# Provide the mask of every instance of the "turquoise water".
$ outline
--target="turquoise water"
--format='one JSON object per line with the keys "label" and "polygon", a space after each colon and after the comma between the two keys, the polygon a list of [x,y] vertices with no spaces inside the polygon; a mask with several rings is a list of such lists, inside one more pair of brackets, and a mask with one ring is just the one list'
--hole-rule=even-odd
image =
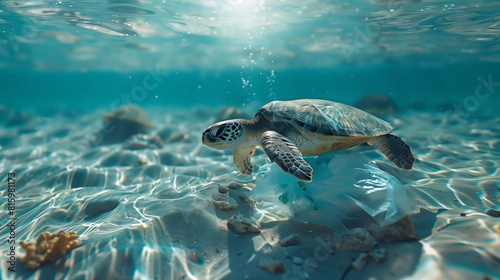
{"label": "turquoise water", "polygon": [[[500,228],[497,216],[500,205],[500,1],[388,1],[254,0],[194,1],[85,0],[79,1],[0,1],[0,181],[5,182],[15,172],[16,270],[13,274],[4,258],[11,250],[5,241],[0,244],[0,279],[339,279],[346,270],[347,279],[400,279],[493,279],[497,277],[500,246]],[[394,182],[398,192],[407,193],[399,202],[414,224],[418,241],[379,245],[389,251],[386,263],[373,263],[360,272],[348,269],[360,252],[337,252],[324,259],[315,256],[318,240],[333,234],[328,209],[348,210],[327,195],[353,195],[349,186],[324,186],[282,191],[297,199],[280,204],[278,191],[256,181],[256,174],[269,168],[269,159],[260,148],[253,157],[254,174],[244,177],[233,164],[233,151],[213,150],[201,144],[202,131],[214,122],[233,117],[250,117],[268,101],[317,98],[355,105],[386,120],[411,147],[416,159],[413,170],[401,171],[373,147],[361,146],[333,155],[343,166],[328,170],[340,178],[329,183],[353,180],[341,174],[357,167],[342,158],[368,158],[370,166]],[[34,241],[42,232],[75,231],[83,243],[54,264],[45,264],[34,270],[24,269],[19,241]],[[120,106],[133,104],[143,109],[147,116],[131,122],[112,122],[117,130],[108,132],[106,125]],[[232,230],[227,221],[238,212],[261,230],[259,234],[240,235]],[[0,241],[9,239],[8,189],[0,190]],[[261,268],[260,262],[269,258],[283,262],[286,272],[272,274]],[[286,206],[308,198],[300,195],[307,189],[322,206],[308,204],[295,212]],[[296,232],[301,240],[298,246],[281,247],[278,241]],[[287,175],[274,166],[274,174]],[[372,102],[359,102],[370,95]],[[480,234],[466,234],[472,229]]]}
{"label": "turquoise water", "polygon": [[253,101],[262,104],[275,99],[291,99],[303,97],[317,97],[352,103],[365,94],[376,93],[388,95],[404,105],[413,101],[421,103],[461,103],[465,97],[474,93],[479,77],[493,75],[492,81],[498,80],[500,56],[498,17],[499,5],[498,1],[353,1],[345,2],[323,1],[229,1],[53,1],[2,1],[0,8],[0,67],[2,83],[2,102],[18,108],[57,107],[103,107],[118,99],[122,104],[129,101],[121,95],[132,95],[135,87],[143,85],[144,79],[154,73],[148,90],[136,90],[134,103],[159,105],[178,104],[188,107],[198,104],[226,104],[241,106]]}

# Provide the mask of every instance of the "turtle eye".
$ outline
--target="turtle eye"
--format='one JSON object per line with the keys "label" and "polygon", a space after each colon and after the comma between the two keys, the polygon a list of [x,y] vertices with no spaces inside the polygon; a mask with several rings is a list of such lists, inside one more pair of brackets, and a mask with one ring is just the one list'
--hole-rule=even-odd
{"label": "turtle eye", "polygon": [[214,137],[218,137],[219,136],[224,132],[225,128],[225,126],[221,126],[219,127],[215,127],[210,130],[210,134]]}

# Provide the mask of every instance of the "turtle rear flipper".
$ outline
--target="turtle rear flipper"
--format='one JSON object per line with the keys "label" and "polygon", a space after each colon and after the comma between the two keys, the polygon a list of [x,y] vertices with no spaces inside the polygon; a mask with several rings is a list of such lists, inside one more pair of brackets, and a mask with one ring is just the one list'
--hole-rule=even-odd
{"label": "turtle rear flipper", "polygon": [[303,158],[301,153],[295,145],[294,143],[284,136],[274,131],[265,131],[261,137],[261,143],[263,148],[271,161],[276,163],[282,170],[292,175],[300,180],[308,182],[312,181],[312,168]]}
{"label": "turtle rear flipper", "polygon": [[396,166],[405,170],[411,170],[415,161],[415,159],[410,147],[410,146],[399,137],[391,134],[387,134],[371,139],[368,144],[376,146],[387,158],[393,162]]}

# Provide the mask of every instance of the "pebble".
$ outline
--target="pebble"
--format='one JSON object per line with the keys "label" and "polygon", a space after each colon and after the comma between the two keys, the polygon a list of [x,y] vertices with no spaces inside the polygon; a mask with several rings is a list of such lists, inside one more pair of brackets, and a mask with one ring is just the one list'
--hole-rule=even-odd
{"label": "pebble", "polygon": [[213,199],[220,200],[224,200],[228,198],[229,196],[229,191],[224,193],[219,191],[218,193],[214,193],[212,196]]}
{"label": "pebble", "polygon": [[284,263],[280,260],[273,259],[269,258],[264,258],[259,261],[259,267],[263,269],[272,274],[280,273],[284,273],[285,271],[285,267]]}
{"label": "pebble", "polygon": [[195,262],[196,263],[200,263],[200,258],[199,258],[197,253],[195,252],[191,252],[190,257],[191,261]]}
{"label": "pebble", "polygon": [[486,212],[486,214],[492,217],[500,217],[500,211],[492,209],[488,209]]}
{"label": "pebble", "polygon": [[251,197],[250,199],[248,192],[244,192],[239,195],[239,198],[246,203],[253,203],[254,201]]}
{"label": "pebble", "polygon": [[224,194],[228,193],[228,191],[229,191],[227,187],[223,186],[219,186],[218,189],[219,193]]}
{"label": "pebble", "polygon": [[298,245],[300,242],[300,238],[298,234],[293,234],[289,236],[288,236],[280,241],[280,245],[283,247],[286,247]]}
{"label": "pebble", "polygon": [[260,229],[258,228],[254,225],[247,219],[243,217],[240,213],[238,213],[229,218],[228,222],[228,226],[238,233],[242,234],[255,233],[260,233]]}
{"label": "pebble", "polygon": [[232,182],[227,186],[229,189],[236,190],[240,189],[244,186],[240,183],[236,182]]}
{"label": "pebble", "polygon": [[212,202],[220,209],[224,211],[228,211],[237,209],[238,208],[238,204],[235,199],[231,198],[233,197],[228,197],[227,195],[218,193],[219,194],[215,194],[212,198]]}

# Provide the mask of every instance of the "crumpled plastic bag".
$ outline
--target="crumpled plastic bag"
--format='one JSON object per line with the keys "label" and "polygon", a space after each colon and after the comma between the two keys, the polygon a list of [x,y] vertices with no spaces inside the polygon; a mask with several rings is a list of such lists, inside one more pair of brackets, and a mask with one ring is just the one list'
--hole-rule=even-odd
{"label": "crumpled plastic bag", "polygon": [[365,157],[358,152],[350,150],[330,152],[321,156],[304,158],[314,169],[312,182],[303,182],[284,172],[274,163],[265,164],[258,171],[255,188],[250,192],[250,196],[256,201],[258,208],[297,221],[313,223],[323,225],[335,230],[340,230],[358,227],[371,228],[377,228],[392,224],[407,215],[410,206],[407,192],[399,181],[392,175],[378,168],[376,164]]}

